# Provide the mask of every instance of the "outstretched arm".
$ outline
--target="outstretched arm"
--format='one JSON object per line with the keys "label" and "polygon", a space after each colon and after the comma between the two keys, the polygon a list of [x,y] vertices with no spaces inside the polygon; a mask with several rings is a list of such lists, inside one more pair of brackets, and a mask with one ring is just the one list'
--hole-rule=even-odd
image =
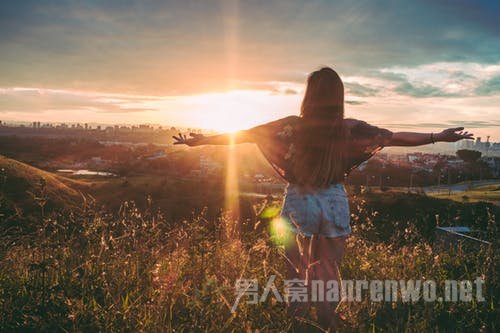
{"label": "outstretched arm", "polygon": [[190,133],[190,138],[180,133],[179,132],[178,136],[173,136],[174,140],[175,140],[174,144],[185,144],[189,146],[210,145],[226,145],[233,144],[246,143],[253,142],[252,137],[248,131],[237,131],[239,132],[216,135],[208,136],[201,135],[203,134]]}
{"label": "outstretched arm", "polygon": [[397,132],[393,133],[392,138],[386,146],[415,146],[424,145],[437,142],[455,142],[464,139],[473,139],[473,134],[466,131],[465,132],[463,127],[456,128],[450,128],[438,133],[426,133],[404,132]]}
{"label": "outstretched arm", "polygon": [[288,129],[292,129],[299,117],[295,116],[290,116],[276,120],[244,130],[233,133],[224,134],[209,136],[205,136],[200,134],[190,133],[190,138],[180,133],[176,136],[172,136],[175,140],[174,144],[185,144],[190,146],[207,145],[225,145],[245,143],[259,143],[266,142],[271,143],[275,141],[277,137],[284,131]]}

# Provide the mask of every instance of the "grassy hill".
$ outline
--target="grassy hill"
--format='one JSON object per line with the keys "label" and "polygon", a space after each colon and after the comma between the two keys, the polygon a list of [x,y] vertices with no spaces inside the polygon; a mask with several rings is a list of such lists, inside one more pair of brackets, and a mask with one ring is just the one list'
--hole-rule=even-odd
{"label": "grassy hill", "polygon": [[81,198],[79,191],[86,187],[85,183],[80,182],[73,180],[47,172],[29,165],[0,155],[0,213],[0,217],[13,219],[27,217],[27,216],[41,212],[41,205],[47,211],[57,210],[75,207],[80,202]]}

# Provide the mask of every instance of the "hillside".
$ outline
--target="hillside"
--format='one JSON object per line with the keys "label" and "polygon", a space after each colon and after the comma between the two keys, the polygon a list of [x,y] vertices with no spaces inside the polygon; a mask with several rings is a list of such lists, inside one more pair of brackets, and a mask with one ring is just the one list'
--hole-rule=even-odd
{"label": "hillside", "polygon": [[86,184],[60,176],[42,170],[29,165],[0,155],[0,213],[0,217],[12,219],[27,217],[33,214],[41,212],[41,205],[43,205],[45,211],[57,210],[74,207],[82,198],[78,190],[84,188]]}
{"label": "hillside", "polygon": [[[282,293],[286,268],[281,241],[270,234],[266,214],[255,215],[252,205],[261,203],[262,197],[240,199],[242,216],[249,217],[244,224],[236,224],[230,215],[214,214],[222,209],[224,184],[221,180],[205,181],[186,180],[148,175],[118,178],[74,180],[50,173],[0,155],[0,256],[0,301],[2,308],[0,331],[164,331],[166,326],[171,331],[248,331],[258,327],[263,332],[290,331],[291,322],[283,303],[271,298],[255,307],[244,299],[238,303],[234,290],[237,279],[248,276],[257,279],[261,290],[271,274],[276,274],[278,291]],[[498,292],[498,252],[486,247],[476,251],[435,250],[432,246],[437,214],[441,225],[466,225],[494,236],[485,240],[497,240],[495,229],[499,206],[482,202],[459,202],[409,193],[350,189],[353,233],[347,245],[346,256],[341,265],[342,277],[387,280],[410,278],[436,281],[438,293],[447,280],[471,280],[481,275],[485,281],[485,302],[403,302],[371,303],[366,292],[359,302],[344,302],[339,310],[348,317],[345,331],[402,331],[484,331],[496,331],[492,320],[498,311],[492,305]],[[92,193],[99,204],[109,209],[110,214],[103,214],[101,209],[78,210],[80,191]],[[148,201],[150,195],[161,211],[153,209],[143,202],[144,209],[129,203],[114,207],[124,201]],[[45,212],[53,211],[57,216],[46,214],[43,219],[35,197],[46,198]],[[280,207],[282,197],[276,195],[274,205]],[[232,304],[237,304],[236,313],[231,313]]]}

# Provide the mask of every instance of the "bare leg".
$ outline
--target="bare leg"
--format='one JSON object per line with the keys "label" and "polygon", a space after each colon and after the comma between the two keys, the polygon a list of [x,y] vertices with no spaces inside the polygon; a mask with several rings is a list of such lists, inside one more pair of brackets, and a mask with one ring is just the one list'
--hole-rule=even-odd
{"label": "bare leg", "polygon": [[[287,280],[296,279],[303,280],[309,287],[312,277],[312,260],[314,257],[314,246],[318,241],[317,235],[310,238],[298,235],[297,235],[296,240],[292,242],[285,247],[285,254],[287,257]],[[288,312],[295,320],[298,318],[306,318],[310,309],[309,297],[307,302],[288,302]]]}
{"label": "bare leg", "polygon": [[[341,277],[339,267],[345,251],[346,237],[338,237],[334,238],[320,237],[318,243],[317,258],[320,262],[315,267],[315,279],[322,280],[326,288],[327,281],[332,280],[338,281],[339,291],[339,298],[341,295]],[[339,302],[329,302],[325,300],[316,304],[319,324],[325,327],[331,327],[335,316],[334,314]]]}

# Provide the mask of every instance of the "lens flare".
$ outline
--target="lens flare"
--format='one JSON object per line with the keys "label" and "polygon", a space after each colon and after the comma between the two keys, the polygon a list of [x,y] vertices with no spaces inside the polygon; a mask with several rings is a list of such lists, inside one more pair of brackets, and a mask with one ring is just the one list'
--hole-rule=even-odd
{"label": "lens flare", "polygon": [[290,229],[288,223],[283,217],[277,217],[271,220],[270,227],[270,237],[271,241],[277,245],[285,245],[290,244],[291,241],[294,241],[294,234]]}

